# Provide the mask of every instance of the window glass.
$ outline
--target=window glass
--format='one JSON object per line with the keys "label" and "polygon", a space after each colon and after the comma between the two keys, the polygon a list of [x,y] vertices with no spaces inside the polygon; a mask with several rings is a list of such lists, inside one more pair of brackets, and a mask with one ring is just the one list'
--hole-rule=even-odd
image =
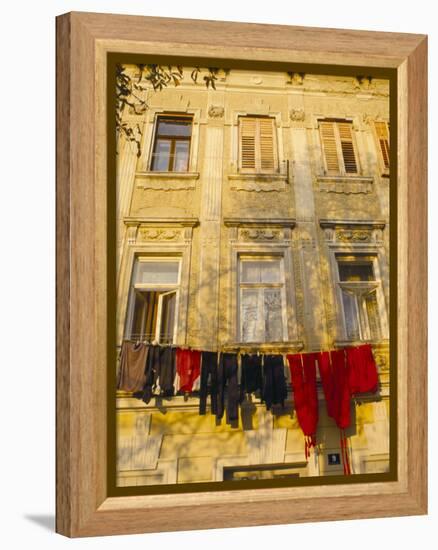
{"label": "window glass", "polygon": [[169,169],[169,165],[171,150],[171,141],[168,140],[158,139],[156,143],[155,151],[153,157],[153,164],[152,169],[156,171],[166,171]]}
{"label": "window glass", "polygon": [[247,283],[281,283],[280,260],[258,261],[246,261],[246,260],[242,262],[242,272],[241,274],[242,282]]}
{"label": "window glass", "polygon": [[182,136],[191,137],[191,130],[192,122],[191,118],[182,119],[166,119],[160,117],[158,124],[157,135],[162,136]]}
{"label": "window glass", "polygon": [[371,263],[359,263],[347,262],[345,263],[339,262],[338,266],[339,268],[339,277],[341,281],[372,281],[375,279],[374,276],[373,267]]}
{"label": "window glass", "polygon": [[175,143],[175,147],[174,170],[175,171],[179,172],[188,170],[189,152],[189,141],[180,141]]}
{"label": "window glass", "polygon": [[282,311],[281,289],[264,289],[264,313],[265,335],[266,341],[279,341],[283,340]]}
{"label": "window glass", "polygon": [[281,270],[281,260],[261,259],[241,260],[240,281],[240,337],[243,342],[272,342],[284,340],[283,327],[283,310],[285,306],[283,297],[284,285]]}
{"label": "window glass", "polygon": [[241,325],[242,341],[247,342],[255,342],[264,340],[259,320],[260,316],[259,305],[259,295],[258,290],[251,290],[245,289],[242,291],[241,310]]}
{"label": "window glass", "polygon": [[165,172],[169,171],[176,172],[181,172],[188,171],[189,167],[189,161],[190,145],[192,129],[192,117],[159,117],[157,120],[157,125],[151,163],[151,170]]}
{"label": "window glass", "polygon": [[342,292],[343,306],[344,312],[347,337],[350,340],[360,340],[359,319],[357,305],[357,301],[356,296],[350,294],[346,292]]}
{"label": "window glass", "polygon": [[137,261],[136,263],[134,275],[134,284],[177,284],[178,282],[179,262],[163,261]]}

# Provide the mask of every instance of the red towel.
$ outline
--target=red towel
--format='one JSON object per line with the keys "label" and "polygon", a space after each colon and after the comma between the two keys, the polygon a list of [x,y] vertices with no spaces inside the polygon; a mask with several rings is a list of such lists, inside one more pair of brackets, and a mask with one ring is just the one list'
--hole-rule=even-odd
{"label": "red towel", "polygon": [[200,375],[200,368],[201,352],[196,350],[187,350],[178,348],[176,351],[176,370],[180,378],[180,390],[186,393],[191,392],[195,381]]}
{"label": "red towel", "polygon": [[316,446],[316,435],[318,420],[318,403],[316,381],[316,368],[315,361],[319,355],[315,353],[309,353],[307,354],[301,354],[287,355],[291,374],[295,408],[300,426],[305,436],[305,450],[306,460],[309,456],[309,449]]}
{"label": "red towel", "polygon": [[370,343],[354,347],[346,348],[349,380],[350,391],[353,396],[358,393],[371,392],[376,392],[378,388],[378,374],[376,365]]}

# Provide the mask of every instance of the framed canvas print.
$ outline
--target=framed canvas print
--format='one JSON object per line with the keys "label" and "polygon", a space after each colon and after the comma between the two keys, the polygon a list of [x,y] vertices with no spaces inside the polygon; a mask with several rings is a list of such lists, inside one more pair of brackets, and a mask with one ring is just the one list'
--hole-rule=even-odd
{"label": "framed canvas print", "polygon": [[418,35],[79,13],[70,13],[57,18],[57,531],[70,537],[427,513],[426,320],[426,183],[427,41]]}

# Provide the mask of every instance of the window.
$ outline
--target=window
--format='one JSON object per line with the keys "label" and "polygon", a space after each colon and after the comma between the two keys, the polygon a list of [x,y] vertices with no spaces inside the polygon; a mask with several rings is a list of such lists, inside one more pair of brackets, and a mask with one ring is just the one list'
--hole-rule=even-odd
{"label": "window", "polygon": [[241,172],[250,173],[272,173],[278,171],[278,163],[276,150],[275,129],[274,119],[269,117],[255,117],[241,116],[239,119],[239,167]]}
{"label": "window", "polygon": [[325,170],[327,174],[344,175],[359,174],[357,153],[354,138],[352,131],[352,123],[348,121],[325,120],[319,122],[321,140],[325,163]]}
{"label": "window", "polygon": [[152,157],[151,166],[151,171],[168,172],[186,172],[189,168],[189,158],[192,129],[192,117],[184,116],[160,116],[157,118],[155,138]]}
{"label": "window", "polygon": [[380,290],[380,282],[376,279],[374,266],[376,258],[372,256],[351,256],[339,254],[336,259],[338,268],[339,284],[342,300],[342,306],[347,340],[378,340],[381,336],[381,330],[378,300],[378,294]]}
{"label": "window", "polygon": [[178,295],[180,262],[174,259],[161,259],[153,260],[141,257],[136,259],[133,270],[128,309],[125,336],[129,339],[135,339],[165,343],[173,343],[176,331],[177,299]]}
{"label": "window", "polygon": [[386,122],[376,121],[374,124],[377,138],[379,145],[381,155],[381,159],[384,170],[387,172],[389,171],[390,158],[389,137],[389,126]]}
{"label": "window", "polygon": [[240,258],[239,275],[239,318],[240,342],[273,342],[285,340],[286,323],[284,322],[285,308],[285,295],[283,267],[283,260],[279,258],[253,258]]}

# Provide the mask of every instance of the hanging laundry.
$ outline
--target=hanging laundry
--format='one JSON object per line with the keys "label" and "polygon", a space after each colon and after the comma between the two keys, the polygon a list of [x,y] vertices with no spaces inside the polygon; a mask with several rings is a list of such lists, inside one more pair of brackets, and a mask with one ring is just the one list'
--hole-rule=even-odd
{"label": "hanging laundry", "polygon": [[120,356],[120,365],[118,373],[116,386],[118,390],[133,392],[141,391],[146,380],[145,371],[146,363],[148,352],[148,347],[143,343],[136,343],[129,341],[123,341]]}
{"label": "hanging laundry", "polygon": [[176,368],[176,348],[169,346],[167,347],[161,347],[159,353],[158,379],[157,384],[160,388],[160,395],[167,397],[173,396],[175,392],[174,383]]}
{"label": "hanging laundry", "polygon": [[176,352],[176,370],[178,374],[180,382],[180,391],[187,393],[191,392],[195,381],[200,375],[200,370],[201,352],[196,350],[182,349],[178,348]]}
{"label": "hanging laundry", "polygon": [[305,454],[307,460],[310,456],[309,449],[316,446],[316,434],[318,422],[318,402],[316,380],[316,361],[319,354],[313,353],[299,354],[287,355],[287,359],[290,367],[292,385],[294,396],[294,404],[297,415],[298,421],[305,437]]}
{"label": "hanging laundry", "polygon": [[346,348],[350,391],[352,395],[368,392],[376,392],[378,388],[378,374],[376,365],[370,344],[364,344],[359,346]]}
{"label": "hanging laundry", "polygon": [[318,356],[318,362],[320,374],[327,405],[327,412],[335,421],[340,430],[340,443],[345,474],[349,475],[351,471],[348,453],[347,439],[345,433],[345,429],[349,427],[350,423],[351,407],[351,397],[349,384],[348,369],[346,358],[346,353],[344,349],[340,349],[329,352],[321,352]]}
{"label": "hanging laundry", "polygon": [[[238,420],[238,407],[239,399],[238,376],[238,365],[236,353],[223,353],[220,357],[218,368],[218,390],[216,416],[218,420],[222,418],[226,409],[226,422],[230,423]],[[225,401],[225,394],[226,396],[226,404]]]}
{"label": "hanging laundry", "polygon": [[283,355],[264,355],[263,364],[263,378],[262,399],[265,403],[268,410],[274,405],[281,404],[284,408],[284,402],[287,396],[287,392],[286,379],[284,373],[284,366]]}
{"label": "hanging laundry", "polygon": [[241,357],[241,390],[240,401],[242,402],[245,394],[249,394],[263,391],[262,390],[262,356],[255,354],[243,354]]}
{"label": "hanging laundry", "polygon": [[216,414],[218,393],[218,382],[217,378],[218,370],[218,352],[202,351],[201,356],[200,396],[199,411],[200,416],[206,414],[207,395],[210,394],[211,410],[211,414]]}
{"label": "hanging laundry", "polygon": [[156,345],[151,345],[149,348],[146,364],[145,371],[145,382],[140,397],[147,405],[152,398],[152,395],[156,392],[159,373],[160,361],[160,346]]}

